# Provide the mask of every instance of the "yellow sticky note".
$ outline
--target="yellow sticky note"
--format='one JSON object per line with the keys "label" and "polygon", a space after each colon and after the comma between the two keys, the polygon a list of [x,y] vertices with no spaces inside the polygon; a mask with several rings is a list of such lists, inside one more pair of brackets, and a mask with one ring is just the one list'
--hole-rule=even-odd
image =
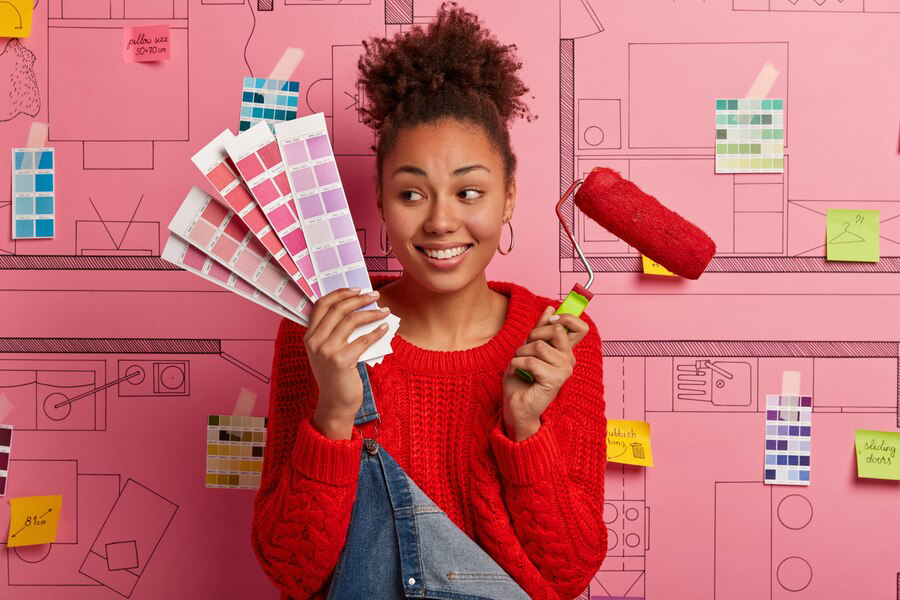
{"label": "yellow sticky note", "polygon": [[643,255],[642,256],[643,272],[646,274],[658,275],[675,276],[675,274],[656,262]]}
{"label": "yellow sticky note", "polygon": [[607,461],[642,466],[653,466],[650,438],[650,432],[649,423],[641,421],[625,420],[607,420]]}
{"label": "yellow sticky note", "polygon": [[18,38],[30,36],[30,32],[33,12],[33,0],[5,0],[0,3],[0,38],[5,37],[10,38],[14,37]]}
{"label": "yellow sticky note", "polygon": [[858,477],[883,479],[900,480],[900,457],[898,453],[900,449],[900,433],[869,430],[855,430],[855,439],[857,461]]}
{"label": "yellow sticky note", "polygon": [[8,542],[8,547],[24,546],[51,543],[55,541],[58,527],[61,508],[62,496],[58,495],[10,498],[10,524]]}
{"label": "yellow sticky note", "polygon": [[826,209],[826,257],[828,261],[879,262],[879,232],[880,210],[858,210]]}

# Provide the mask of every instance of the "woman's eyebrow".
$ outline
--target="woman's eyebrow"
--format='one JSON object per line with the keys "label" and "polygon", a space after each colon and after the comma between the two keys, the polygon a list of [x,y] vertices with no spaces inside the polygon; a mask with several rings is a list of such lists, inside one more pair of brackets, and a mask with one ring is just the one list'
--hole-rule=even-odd
{"label": "woman's eyebrow", "polygon": [[[427,176],[426,171],[418,167],[410,165],[402,165],[394,171],[391,177],[393,178],[400,173],[408,173],[421,176]],[[480,164],[475,164],[458,168],[451,172],[451,176],[459,176],[478,169],[482,169],[490,173],[490,169]]]}

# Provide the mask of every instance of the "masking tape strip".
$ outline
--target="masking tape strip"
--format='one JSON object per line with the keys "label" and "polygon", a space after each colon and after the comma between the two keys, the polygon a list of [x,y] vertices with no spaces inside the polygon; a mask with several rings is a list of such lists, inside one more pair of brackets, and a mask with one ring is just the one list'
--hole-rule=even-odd
{"label": "masking tape strip", "polygon": [[26,146],[28,148],[37,148],[46,147],[46,145],[48,134],[48,124],[33,121],[30,128]]}
{"label": "masking tape strip", "polygon": [[801,373],[798,371],[783,371],[782,390],[782,396],[800,396],[800,387]]}
{"label": "masking tape strip", "polygon": [[304,56],[303,50],[299,48],[287,47],[283,54],[269,75],[267,79],[283,80],[287,80],[291,77]]}
{"label": "masking tape strip", "polygon": [[761,69],[752,85],[745,96],[745,98],[765,98],[768,94],[778,77],[779,73],[771,62],[766,62]]}
{"label": "masking tape strip", "polygon": [[257,394],[247,389],[242,387],[235,404],[231,415],[244,416],[252,416]]}

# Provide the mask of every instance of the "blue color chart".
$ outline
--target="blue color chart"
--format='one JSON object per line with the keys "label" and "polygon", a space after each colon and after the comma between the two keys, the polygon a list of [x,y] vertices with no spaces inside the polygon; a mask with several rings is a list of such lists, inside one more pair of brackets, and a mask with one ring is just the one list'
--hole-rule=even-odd
{"label": "blue color chart", "polygon": [[782,395],[767,395],[766,428],[766,442],[764,483],[769,484],[810,485],[810,428],[812,408],[812,396]]}
{"label": "blue color chart", "polygon": [[267,122],[270,126],[275,123],[292,120],[297,117],[299,96],[299,82],[249,77],[244,77],[243,82],[239,131],[243,132],[258,122]]}
{"label": "blue color chart", "polygon": [[12,148],[12,239],[46,239],[54,237],[55,223],[55,176],[54,172],[55,156],[53,148]]}

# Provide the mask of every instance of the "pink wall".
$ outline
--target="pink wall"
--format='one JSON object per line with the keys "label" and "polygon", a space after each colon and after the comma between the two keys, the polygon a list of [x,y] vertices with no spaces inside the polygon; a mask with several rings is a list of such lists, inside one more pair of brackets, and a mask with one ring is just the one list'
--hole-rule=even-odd
{"label": "pink wall", "polygon": [[[563,295],[586,275],[553,219],[552,205],[572,180],[598,165],[611,166],[711,233],[720,252],[699,282],[641,277],[637,254],[578,213],[571,222],[596,272],[590,312],[604,339],[608,418],[645,419],[652,424],[656,467],[646,470],[610,464],[606,478],[610,555],[584,597],[828,599],[895,596],[900,575],[896,484],[856,480],[853,429],[897,429],[900,326],[896,313],[900,259],[900,45],[898,0],[511,1],[467,2],[502,40],[518,44],[538,121],[515,124],[513,136],[520,162],[515,251],[490,265],[489,278],[513,280],[543,295]],[[400,267],[380,260],[372,180],[371,133],[357,121],[355,67],[362,38],[429,21],[438,1],[275,0],[269,12],[253,0],[44,0],[38,3],[27,51],[33,54],[38,97],[7,97],[6,86],[26,66],[10,52],[0,56],[0,131],[4,148],[24,146],[32,120],[48,123],[57,162],[57,234],[53,240],[14,242],[10,235],[10,205],[0,198],[0,421],[16,426],[8,496],[63,494],[59,539],[53,547],[0,552],[0,598],[117,598],[83,573],[96,567],[97,549],[124,536],[156,550],[132,574],[100,579],[136,598],[277,597],[248,546],[253,491],[204,488],[206,416],[231,413],[242,387],[259,395],[252,414],[265,416],[276,316],[159,259],[167,223],[192,185],[210,188],[189,158],[225,127],[237,131],[241,78],[267,75],[289,45],[306,51],[294,78],[301,83],[301,115],[324,111],[370,271]],[[781,72],[769,96],[785,99],[785,173],[728,175],[713,172],[714,97],[742,98],[767,60]],[[765,398],[779,392],[783,370],[800,370],[802,393],[813,395],[811,486],[794,488],[762,484]],[[881,210],[881,262],[865,266],[824,261],[825,208]],[[172,60],[157,65],[121,62],[121,26],[167,22],[172,27]],[[77,401],[65,416],[44,406],[50,394],[76,395],[120,379],[137,365],[148,375],[141,383],[121,382]],[[9,170],[0,169],[0,189],[10,190]],[[17,112],[37,101],[37,115]]]}

